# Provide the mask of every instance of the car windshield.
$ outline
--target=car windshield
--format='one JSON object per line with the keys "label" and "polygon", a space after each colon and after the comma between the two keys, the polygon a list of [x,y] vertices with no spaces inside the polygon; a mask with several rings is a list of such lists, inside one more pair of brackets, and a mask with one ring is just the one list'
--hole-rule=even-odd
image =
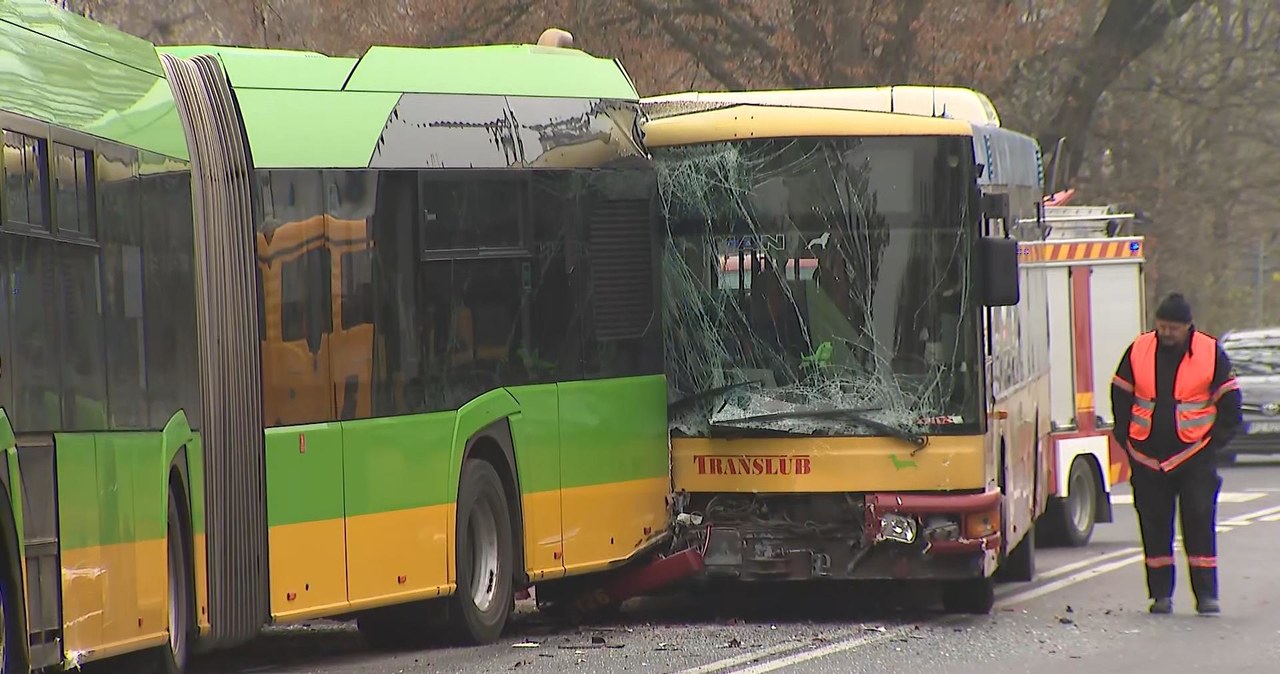
{"label": "car windshield", "polygon": [[978,421],[978,310],[966,270],[977,228],[972,206],[973,154],[967,138],[914,137],[762,140],[655,149],[669,231],[664,253],[664,319],[672,399],[692,402],[673,409],[673,432],[705,436],[713,426],[831,435],[898,435],[921,432],[969,431]]}
{"label": "car windshield", "polygon": [[1237,375],[1248,376],[1280,376],[1280,346],[1243,345],[1229,345],[1224,348]]}

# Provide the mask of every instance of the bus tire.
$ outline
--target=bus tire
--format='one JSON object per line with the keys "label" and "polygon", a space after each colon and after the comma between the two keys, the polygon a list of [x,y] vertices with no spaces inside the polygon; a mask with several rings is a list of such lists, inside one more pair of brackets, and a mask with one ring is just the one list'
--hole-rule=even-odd
{"label": "bus tire", "polygon": [[164,674],[183,674],[187,669],[196,632],[194,604],[194,592],[191,580],[191,563],[183,522],[184,514],[172,492],[169,498],[167,525],[167,559],[169,638],[165,645],[145,651],[124,656],[110,665],[111,671],[146,672]]}
{"label": "bus tire", "polygon": [[182,511],[173,495],[169,498],[167,533],[169,628],[170,637],[167,647],[161,650],[161,671],[167,674],[179,674],[185,671],[190,658],[191,647],[195,631],[194,608],[194,599],[190,582],[191,566],[182,523],[183,518]]}
{"label": "bus tire", "polygon": [[459,481],[455,541],[455,557],[457,572],[457,588],[451,599],[454,635],[459,642],[476,645],[492,643],[499,638],[511,613],[514,572],[514,545],[510,510],[501,479],[491,463],[481,460],[467,460],[463,465]]}
{"label": "bus tire", "polygon": [[994,580],[989,577],[982,577],[944,582],[942,588],[941,597],[944,610],[949,613],[972,614],[984,615],[990,613],[994,605]]}
{"label": "bus tire", "polygon": [[20,634],[19,612],[20,608],[16,603],[21,595],[21,585],[14,586],[14,578],[18,575],[1,566],[3,572],[0,576],[0,674],[25,673],[29,668],[23,657],[24,650],[21,646],[27,635]]}

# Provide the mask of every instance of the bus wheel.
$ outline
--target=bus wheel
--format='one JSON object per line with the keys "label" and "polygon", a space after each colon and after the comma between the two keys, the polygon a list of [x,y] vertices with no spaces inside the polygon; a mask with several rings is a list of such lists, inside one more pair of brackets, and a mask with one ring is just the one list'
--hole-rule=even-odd
{"label": "bus wheel", "polygon": [[992,578],[983,577],[962,580],[945,582],[942,587],[942,603],[945,610],[950,613],[981,614],[989,614],[994,606],[994,583]]}
{"label": "bus wheel", "polygon": [[194,624],[192,588],[189,582],[189,563],[182,526],[182,513],[172,495],[169,500],[167,533],[168,563],[168,592],[169,644],[160,655],[160,670],[166,674],[179,674],[185,670],[189,659],[191,637],[195,629]]}
{"label": "bus wheel", "polygon": [[190,580],[190,564],[182,526],[183,516],[176,500],[170,495],[168,510],[167,537],[167,556],[169,640],[165,645],[148,651],[126,656],[119,664],[130,671],[153,672],[164,674],[182,674],[186,669],[189,659],[191,641],[195,631],[193,589]]}
{"label": "bus wheel", "polygon": [[0,674],[7,674],[28,671],[27,664],[22,661],[22,650],[19,646],[19,639],[26,636],[15,634],[18,628],[17,615],[17,607],[13,603],[21,594],[20,590],[16,590],[9,573],[5,573],[0,580]]}
{"label": "bus wheel", "polygon": [[456,635],[460,641],[475,644],[488,644],[498,639],[511,612],[513,589],[513,544],[510,511],[501,480],[491,464],[480,460],[470,460],[463,464],[459,484],[455,544],[455,557],[457,568],[457,588],[452,599]]}

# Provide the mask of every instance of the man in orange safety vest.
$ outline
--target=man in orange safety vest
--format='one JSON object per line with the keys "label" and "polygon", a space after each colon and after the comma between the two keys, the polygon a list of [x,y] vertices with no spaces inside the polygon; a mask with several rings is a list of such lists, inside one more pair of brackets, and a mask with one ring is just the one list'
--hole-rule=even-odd
{"label": "man in orange safety vest", "polygon": [[1173,548],[1175,507],[1180,511],[1183,539],[1198,614],[1219,614],[1215,521],[1217,500],[1222,481],[1217,471],[1216,451],[1233,438],[1241,423],[1241,395],[1228,358],[1216,339],[1194,328],[1189,303],[1178,293],[1170,294],[1157,309],[1155,330],[1141,334],[1125,352],[1115,373],[1111,391],[1115,438],[1127,451],[1132,468],[1131,481],[1143,544],[1151,613],[1171,614],[1175,574]]}

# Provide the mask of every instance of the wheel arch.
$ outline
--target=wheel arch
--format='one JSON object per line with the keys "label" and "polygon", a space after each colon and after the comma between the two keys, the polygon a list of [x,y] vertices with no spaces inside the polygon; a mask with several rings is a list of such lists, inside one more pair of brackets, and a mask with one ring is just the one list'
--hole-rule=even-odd
{"label": "wheel arch", "polygon": [[1070,470],[1076,458],[1084,457],[1090,460],[1098,478],[1101,491],[1109,493],[1111,489],[1109,473],[1103,470],[1103,466],[1109,466],[1110,456],[1110,449],[1107,437],[1102,434],[1083,437],[1066,437],[1054,438],[1056,459],[1055,494],[1063,499],[1068,495]]}
{"label": "wheel arch", "polygon": [[451,581],[457,577],[456,560],[453,552],[456,536],[456,508],[461,468],[466,461],[473,459],[485,460],[493,466],[502,481],[512,525],[512,536],[514,585],[518,588],[528,586],[522,494],[510,418],[520,413],[517,401],[505,390],[491,392],[467,404],[459,411],[455,433],[456,460],[452,463],[451,490],[455,505],[454,514],[448,530],[449,574]]}

